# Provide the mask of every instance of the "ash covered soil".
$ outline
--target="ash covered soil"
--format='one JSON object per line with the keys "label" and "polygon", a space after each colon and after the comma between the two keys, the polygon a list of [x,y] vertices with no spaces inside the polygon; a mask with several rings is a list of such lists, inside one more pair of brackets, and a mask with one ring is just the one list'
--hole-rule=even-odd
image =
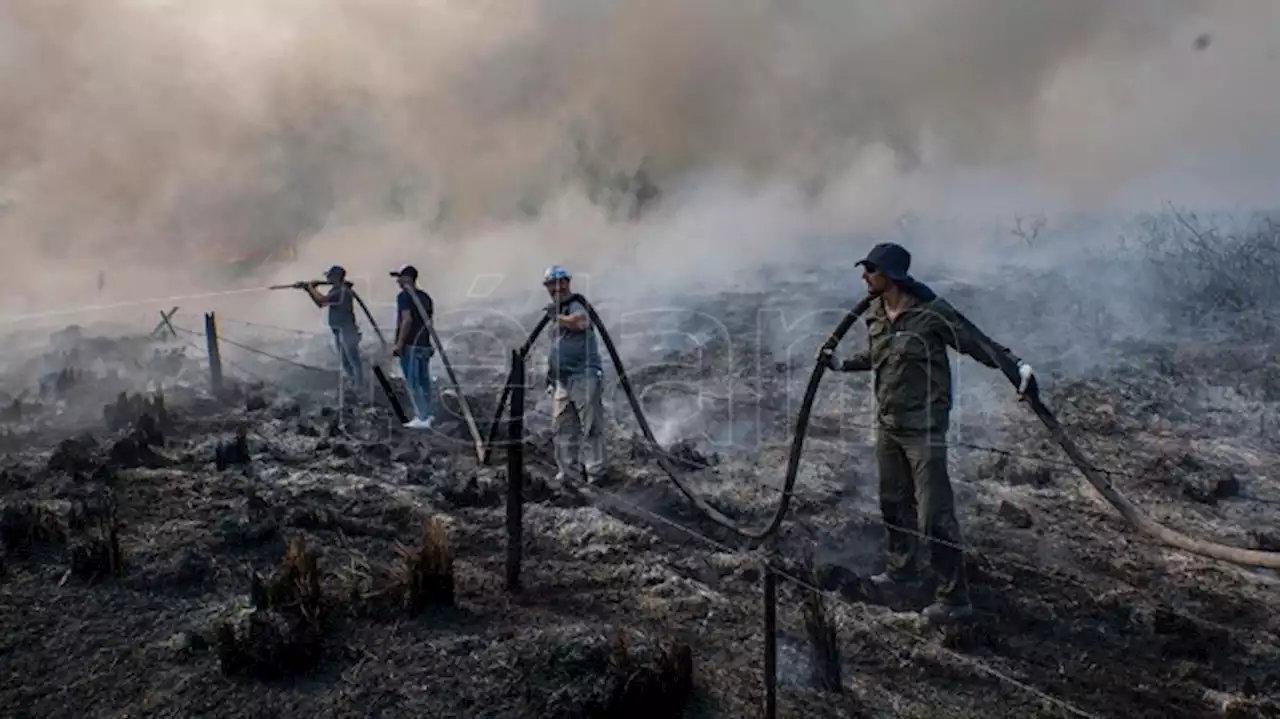
{"label": "ash covered soil", "polygon": [[[0,529],[0,706],[6,716],[473,716],[477,717],[756,716],[762,703],[762,555],[702,520],[672,486],[642,443],[616,386],[607,393],[614,474],[599,488],[556,487],[538,361],[533,360],[521,592],[505,592],[505,469],[501,450],[491,467],[479,466],[454,400],[443,396],[438,432],[401,431],[381,399],[366,393],[338,409],[332,381],[284,365],[264,384],[228,372],[226,396],[211,398],[203,356],[182,342],[86,330],[61,333],[36,353],[11,342],[6,372]],[[778,544],[789,574],[824,587],[826,614],[838,635],[844,694],[813,688],[815,659],[804,613],[810,590],[784,579],[778,589],[780,716],[1052,717],[1073,715],[1046,695],[1099,717],[1280,717],[1280,577],[1168,550],[1133,532],[1084,482],[993,372],[960,358],[951,458],[978,617],[964,629],[920,627],[915,614],[928,597],[878,597],[864,579],[881,567],[867,377],[828,376],[813,422],[793,507]],[[1280,379],[1273,346],[1253,334],[1226,342],[1108,340],[1088,367],[1072,360],[1072,343],[1023,347],[1040,307],[1019,303],[1020,320],[983,305],[975,287],[938,286],[945,296],[1039,368],[1046,402],[1122,491],[1156,518],[1186,532],[1241,546],[1280,550],[1280,443],[1275,440]],[[601,304],[660,437],[674,452],[707,466],[686,476],[707,501],[750,526],[766,523],[778,500],[795,408],[820,338],[854,299],[832,290],[816,305],[837,308],[773,330],[760,317],[804,310],[803,302],[745,291],[645,319],[644,331]],[[483,431],[504,376],[504,355],[523,338],[497,328],[486,340],[458,338],[449,347]],[[289,345],[259,337],[262,347],[287,355]]]}

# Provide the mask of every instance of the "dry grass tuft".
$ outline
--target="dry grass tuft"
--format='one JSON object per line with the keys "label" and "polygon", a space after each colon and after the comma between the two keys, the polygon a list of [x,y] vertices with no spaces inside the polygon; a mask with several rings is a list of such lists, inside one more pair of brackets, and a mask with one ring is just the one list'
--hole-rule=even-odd
{"label": "dry grass tuft", "polygon": [[237,622],[222,622],[216,630],[218,652],[222,671],[228,675],[245,674],[264,679],[273,679],[309,670],[317,664],[324,650],[321,579],[317,560],[299,537],[289,543],[281,566],[269,580],[256,573],[251,578],[251,595],[254,611]]}
{"label": "dry grass tuft", "polygon": [[436,515],[426,522],[419,545],[411,548],[398,543],[396,548],[403,561],[403,577],[405,588],[405,606],[411,614],[418,615],[430,607],[452,607],[455,603],[454,555],[443,518]]}
{"label": "dry grass tuft", "polygon": [[691,648],[685,644],[658,647],[647,661],[633,654],[624,635],[618,632],[609,657],[611,685],[608,701],[603,705],[588,707],[586,715],[594,719],[648,719],[652,717],[682,717],[693,693],[693,660]]}
{"label": "dry grass tuft", "polygon": [[309,552],[303,539],[295,538],[288,543],[281,567],[269,581],[256,572],[251,579],[251,596],[256,610],[287,609],[297,609],[305,615],[318,619],[322,597],[317,559]]}

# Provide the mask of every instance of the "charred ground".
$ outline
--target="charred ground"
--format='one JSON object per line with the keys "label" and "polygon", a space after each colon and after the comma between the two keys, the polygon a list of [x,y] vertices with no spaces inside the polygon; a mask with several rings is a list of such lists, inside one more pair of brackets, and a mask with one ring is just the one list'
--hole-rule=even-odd
{"label": "charred ground", "polygon": [[[640,716],[753,716],[761,705],[761,557],[700,520],[662,475],[615,393],[609,443],[619,471],[601,488],[552,487],[547,422],[534,410],[530,421],[523,594],[503,591],[503,469],[478,466],[450,398],[440,432],[426,436],[395,431],[382,402],[334,403],[334,392],[303,371],[282,367],[272,382],[233,381],[225,398],[208,397],[202,357],[181,341],[62,332],[51,349],[9,359],[0,482],[0,706],[31,716]],[[804,605],[813,592],[788,579],[779,587],[780,713],[785,716],[1027,717],[1071,715],[1039,692],[1103,717],[1280,716],[1280,578],[1165,550],[1130,531],[1083,483],[1007,389],[970,363],[961,371],[952,456],[979,618],[965,630],[921,629],[913,613],[923,598],[875,596],[863,579],[878,568],[879,543],[866,378],[830,379],[815,419],[794,510],[778,546],[791,575],[830,590],[824,605],[839,641],[844,694],[816,689]],[[1185,329],[1192,306],[1214,321],[1196,331],[1115,337],[1114,305],[1082,298],[1058,272],[998,288],[938,285],[937,289],[1034,362],[1044,377],[1046,401],[1128,497],[1173,527],[1245,546],[1280,549],[1279,367],[1265,287],[1203,271],[1253,251],[1248,270],[1275,256],[1274,231],[1231,240],[1265,245],[1193,254],[1205,235],[1166,225],[1166,243],[1144,247],[1146,268],[1163,275],[1161,304]],[[782,293],[745,292],[688,300],[683,310],[648,317],[644,336],[623,316],[614,329],[663,440],[708,469],[689,473],[695,489],[745,523],[762,523],[776,505],[794,407],[819,337],[850,301],[846,276],[815,272],[795,276]],[[462,372],[474,411],[488,418],[508,348],[523,339],[496,331],[451,344],[453,357],[483,357]],[[760,318],[827,308],[781,330]],[[1082,349],[1082,325],[1097,330]],[[291,347],[259,338],[282,355]]]}

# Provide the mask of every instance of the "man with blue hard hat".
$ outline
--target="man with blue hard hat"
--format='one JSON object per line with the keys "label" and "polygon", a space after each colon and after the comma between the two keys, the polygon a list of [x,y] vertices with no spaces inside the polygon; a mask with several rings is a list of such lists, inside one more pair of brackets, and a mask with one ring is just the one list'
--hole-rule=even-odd
{"label": "man with blue hard hat", "polygon": [[934,624],[967,619],[972,613],[953,492],[947,469],[946,437],[952,400],[952,380],[947,350],[949,346],[987,366],[1000,370],[1018,389],[1019,396],[1034,396],[1038,390],[1032,368],[979,330],[966,317],[909,274],[911,254],[898,244],[886,243],[876,245],[860,264],[868,293],[874,298],[865,317],[870,347],[841,363],[829,349],[823,351],[823,360],[830,369],[845,372],[874,371],[874,388],[878,407],[876,441],[880,502],[888,540],[887,571],[872,578],[877,587],[918,587],[921,579],[917,536],[929,543],[927,555],[938,582],[936,601],[923,611],[924,618]]}
{"label": "man with blue hard hat", "polygon": [[593,483],[602,478],[607,468],[603,432],[602,369],[597,338],[584,304],[573,297],[570,287],[571,274],[564,268],[556,264],[544,272],[544,285],[553,302],[546,308],[552,315],[552,334],[548,362],[548,385],[553,397],[553,429],[555,437],[555,454],[558,468],[557,481],[581,478],[580,466],[585,470],[587,481]]}
{"label": "man with blue hard hat", "polygon": [[318,289],[320,282],[308,282],[297,285],[306,290],[313,303],[320,308],[328,308],[328,323],[333,335],[344,370],[357,386],[363,386],[363,368],[359,350],[361,338],[355,314],[352,284],[346,280],[346,272],[343,267],[335,265],[326,270],[324,282],[331,286],[323,295]]}

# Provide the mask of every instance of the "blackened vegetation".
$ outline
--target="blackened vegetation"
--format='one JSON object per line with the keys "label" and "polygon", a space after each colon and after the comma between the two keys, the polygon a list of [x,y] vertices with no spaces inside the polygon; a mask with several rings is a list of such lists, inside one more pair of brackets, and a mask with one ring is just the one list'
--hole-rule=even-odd
{"label": "blackened vegetation", "polygon": [[48,471],[67,474],[72,476],[92,474],[101,466],[96,457],[97,442],[91,435],[83,434],[79,436],[66,439],[59,443],[47,462],[46,467]]}
{"label": "blackened vegetation", "polygon": [[592,719],[644,719],[652,717],[682,717],[693,692],[693,660],[691,648],[687,645],[658,646],[646,651],[637,651],[631,647],[624,635],[620,633],[616,636],[609,659],[608,696],[603,702],[587,703],[583,715]]}
{"label": "blackened vegetation", "polygon": [[109,451],[110,461],[118,468],[132,468],[141,467],[158,468],[168,464],[168,460],[156,451],[165,444],[165,430],[170,427],[170,418],[161,396],[154,400],[126,396],[122,394],[117,401],[115,410],[104,408],[104,416],[109,427],[128,428],[128,432],[113,443]]}
{"label": "blackened vegetation", "polygon": [[324,648],[321,579],[317,560],[300,538],[289,543],[281,567],[268,579],[256,573],[252,575],[250,589],[253,611],[236,621],[224,621],[216,627],[217,650],[222,670],[229,675],[242,674],[262,679],[274,679],[309,670],[318,663]]}
{"label": "blackened vegetation", "polygon": [[315,505],[290,509],[285,513],[284,524],[299,529],[337,531],[348,537],[367,536],[388,539],[396,536],[396,531],[392,528],[345,516],[339,512],[325,507]]}
{"label": "blackened vegetation", "polygon": [[171,418],[162,393],[150,395],[121,392],[114,402],[103,406],[103,419],[107,429],[113,432],[144,425],[150,428],[154,433],[170,426]]}
{"label": "blackened vegetation", "polygon": [[73,543],[69,549],[68,556],[71,573],[78,578],[94,582],[110,577],[118,577],[124,570],[124,556],[120,546],[119,533],[120,528],[114,500],[109,498],[106,515],[97,518],[96,527],[82,539]]}
{"label": "blackened vegetation", "polygon": [[1280,225],[1271,216],[1259,215],[1239,231],[1225,232],[1189,212],[1174,211],[1144,219],[1143,223],[1145,255],[1156,276],[1162,306],[1173,312],[1173,319],[1199,326],[1226,316],[1245,323],[1241,328],[1255,331],[1276,326],[1274,320],[1280,309],[1280,284],[1274,280],[1280,275]]}
{"label": "blackened vegetation", "polygon": [[[693,471],[718,466],[722,460],[718,453],[706,455],[698,450],[694,441],[687,439],[682,439],[675,442],[664,451],[663,456],[675,462],[677,467]],[[640,436],[632,439],[627,456],[633,461],[644,461],[656,459],[657,450]]]}
{"label": "blackened vegetation", "polygon": [[424,526],[419,544],[413,548],[397,543],[396,549],[403,563],[404,603],[407,610],[414,615],[422,613],[431,607],[453,607],[455,599],[454,555],[444,521],[438,516],[430,519]]}
{"label": "blackened vegetation", "polygon": [[0,507],[0,544],[8,557],[25,560],[36,557],[39,550],[50,550],[54,557],[65,548],[70,575],[93,582],[122,575],[124,568],[124,556],[120,542],[120,528],[114,500],[108,492],[100,502],[76,500],[59,510],[56,506],[34,502],[17,502]]}
{"label": "blackened vegetation", "polygon": [[29,410],[38,409],[33,407],[29,404],[24,402],[22,395],[11,399],[9,403],[0,408],[0,423],[14,423],[21,422]]}
{"label": "blackened vegetation", "polygon": [[240,427],[231,441],[218,444],[215,448],[215,464],[218,471],[224,471],[233,466],[247,465],[251,463],[251,456],[247,440],[247,428]]}
{"label": "blackened vegetation", "polygon": [[67,541],[68,531],[62,520],[51,508],[28,502],[14,503],[0,507],[0,542],[8,554],[23,557],[29,556],[34,549],[43,545],[62,545]]}
{"label": "blackened vegetation", "polygon": [[521,716],[553,717],[565,719],[675,719],[686,716],[694,697],[694,662],[691,647],[685,643],[659,641],[641,633],[615,629],[610,639],[596,634],[543,642],[532,654],[517,665],[522,676],[517,678],[525,693]]}
{"label": "blackened vegetation", "polygon": [[61,396],[67,393],[81,383],[84,379],[85,373],[74,368],[68,367],[46,375],[40,379],[40,396],[49,398]]}
{"label": "blackened vegetation", "polygon": [[804,623],[810,646],[811,684],[815,688],[834,693],[843,693],[842,664],[838,633],[829,613],[822,593],[815,591],[805,591],[804,610]]}

